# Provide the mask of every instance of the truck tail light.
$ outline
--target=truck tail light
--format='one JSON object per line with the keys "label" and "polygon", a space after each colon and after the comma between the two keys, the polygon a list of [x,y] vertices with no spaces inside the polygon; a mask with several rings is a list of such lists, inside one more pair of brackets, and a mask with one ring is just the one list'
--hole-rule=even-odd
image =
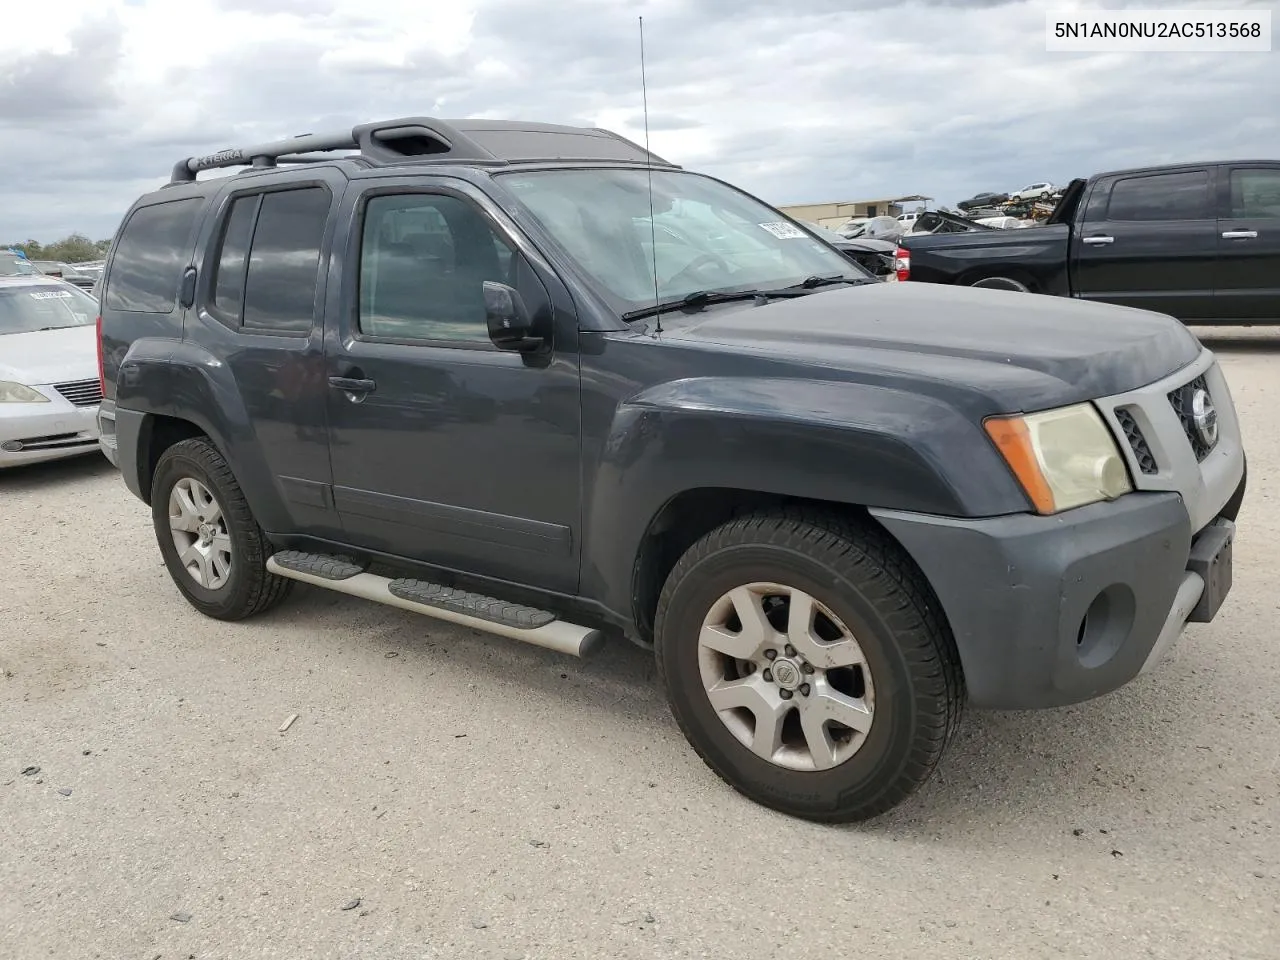
{"label": "truck tail light", "polygon": [[100,315],[96,318],[96,335],[97,361],[100,385],[100,389],[104,397],[106,392],[105,379],[105,372],[102,333],[102,319]]}
{"label": "truck tail light", "polygon": [[896,250],[895,255],[895,264],[896,276],[898,281],[908,281],[910,274],[910,250],[899,245]]}

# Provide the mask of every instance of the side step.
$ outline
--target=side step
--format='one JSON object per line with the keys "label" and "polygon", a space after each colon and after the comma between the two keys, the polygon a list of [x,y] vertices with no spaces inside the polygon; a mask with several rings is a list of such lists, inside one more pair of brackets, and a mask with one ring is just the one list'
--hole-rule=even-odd
{"label": "side step", "polygon": [[304,553],[299,551],[280,551],[267,560],[266,567],[273,574],[465,626],[478,630],[519,640],[578,657],[588,656],[601,646],[604,638],[599,631],[563,621],[550,612],[417,579],[391,579],[369,573],[350,557]]}

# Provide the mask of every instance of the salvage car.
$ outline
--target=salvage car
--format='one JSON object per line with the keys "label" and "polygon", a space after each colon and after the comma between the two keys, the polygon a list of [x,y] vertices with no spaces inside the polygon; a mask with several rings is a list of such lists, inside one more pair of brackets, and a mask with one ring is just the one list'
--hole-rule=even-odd
{"label": "salvage car", "polygon": [[95,329],[97,302],[76,287],[38,275],[30,276],[0,276],[0,468],[99,453],[97,409],[101,394],[97,356],[98,341]]}
{"label": "salvage car", "polygon": [[83,289],[92,289],[96,276],[78,269],[77,265],[59,261],[36,260],[32,262],[38,272],[46,276],[56,277]]}
{"label": "salvage car", "polygon": [[1192,324],[1250,325],[1280,323],[1280,161],[1235,161],[1215,163],[1166,165],[1109,172],[1073,181],[1045,225],[1017,230],[903,237],[899,256],[911,281],[1041,293],[1156,311]]}
{"label": "salvage car", "polygon": [[[582,657],[612,638],[650,650],[677,725],[711,769],[747,797],[789,814],[821,821],[863,820],[903,803],[938,767],[966,708],[1050,708],[1107,694],[1159,663],[1188,623],[1215,619],[1231,587],[1235,522],[1245,487],[1245,454],[1227,380],[1214,355],[1174,319],[1145,311],[992,291],[877,282],[785,214],[726,182],[676,165],[607,130],[510,121],[406,117],[178,160],[167,183],[132,204],[108,256],[101,304],[102,447],[151,517],[158,552],[180,597],[209,618],[238,622],[278,605],[298,582]],[[694,260],[656,257],[656,229],[691,219],[715,227],[681,235],[702,247]],[[501,694],[477,676],[475,696]]]}
{"label": "salvage car", "polygon": [[38,274],[37,270],[26,257],[9,250],[0,250],[0,277],[9,276],[23,276]]}
{"label": "salvage car", "polygon": [[906,228],[896,217],[888,216],[879,216],[870,218],[855,226],[849,227],[842,227],[839,232],[851,239],[860,238],[895,240],[902,236]]}
{"label": "salvage car", "polygon": [[1035,200],[1052,195],[1056,189],[1051,182],[1036,182],[1013,192],[1008,199],[1015,202],[1020,201]]}
{"label": "salvage car", "polygon": [[994,207],[1009,200],[1009,194],[1001,192],[981,192],[971,197],[957,203],[957,207],[962,210],[967,211],[974,209]]}
{"label": "salvage car", "polygon": [[816,233],[864,270],[884,281],[896,281],[896,259],[897,246],[894,242],[866,237],[850,238],[817,224],[805,221],[804,226]]}

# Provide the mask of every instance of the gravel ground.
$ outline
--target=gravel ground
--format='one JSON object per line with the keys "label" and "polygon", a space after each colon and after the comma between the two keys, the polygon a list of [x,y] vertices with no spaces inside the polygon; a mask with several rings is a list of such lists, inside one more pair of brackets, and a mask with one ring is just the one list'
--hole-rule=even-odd
{"label": "gravel ground", "polygon": [[200,618],[177,594],[159,560],[146,512],[99,457],[0,476],[0,958],[32,958],[552,958],[841,956],[928,958],[1275,958],[1280,950],[1280,659],[1277,655],[1276,541],[1280,534],[1279,336],[1247,331],[1209,341],[1222,355],[1248,436],[1251,487],[1242,510],[1233,594],[1216,623],[1193,627],[1163,667],[1115,694],[1081,706],[1044,713],[971,713],[938,776],[907,805],[869,825],[830,829],[788,819],[740,799],[701,764],[670,720],[647,656],[619,644],[586,663],[306,587],[271,615],[233,626]]}

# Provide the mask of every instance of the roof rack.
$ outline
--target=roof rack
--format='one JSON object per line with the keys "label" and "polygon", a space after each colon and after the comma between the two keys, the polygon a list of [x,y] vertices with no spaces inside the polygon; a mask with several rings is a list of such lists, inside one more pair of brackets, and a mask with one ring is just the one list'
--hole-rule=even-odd
{"label": "roof rack", "polygon": [[[180,160],[172,169],[170,184],[194,182],[199,171],[233,167],[272,168],[280,164],[306,164],[355,157],[374,167],[419,162],[463,162],[493,164],[542,161],[605,161],[655,165],[676,169],[680,168],[614,132],[600,128],[499,120],[444,120],[422,117],[410,117],[360,124],[347,131],[329,134],[308,134],[247,147],[229,148],[208,155]],[[341,157],[322,156],[339,151],[349,151]]]}

